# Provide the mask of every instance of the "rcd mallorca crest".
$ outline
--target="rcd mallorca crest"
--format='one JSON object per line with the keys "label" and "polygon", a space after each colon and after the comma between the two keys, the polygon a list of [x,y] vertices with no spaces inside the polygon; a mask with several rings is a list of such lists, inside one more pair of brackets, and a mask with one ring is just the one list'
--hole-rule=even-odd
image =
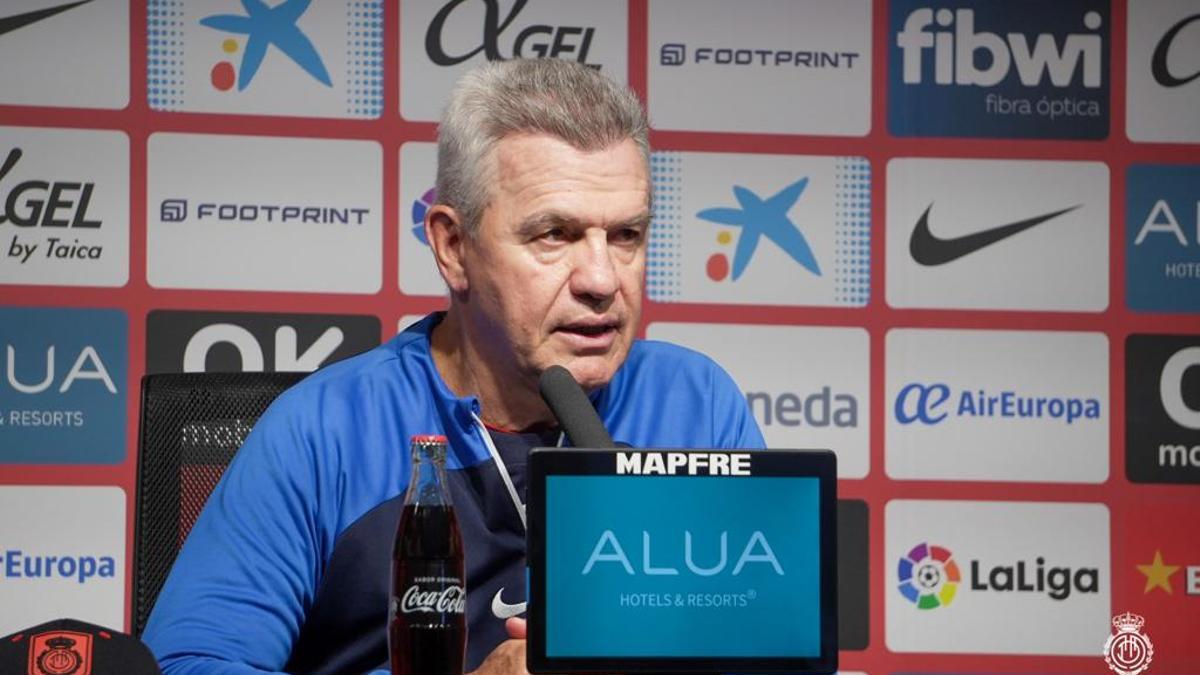
{"label": "rcd mallorca crest", "polygon": [[28,675],[90,675],[91,669],[92,636],[85,633],[62,631],[55,631],[36,635],[30,641]]}
{"label": "rcd mallorca crest", "polygon": [[1112,618],[1112,624],[1115,631],[1107,640],[1104,646],[1104,657],[1110,668],[1119,675],[1137,675],[1148,668],[1154,653],[1153,646],[1147,635],[1140,631],[1146,620],[1140,616],[1127,612]]}

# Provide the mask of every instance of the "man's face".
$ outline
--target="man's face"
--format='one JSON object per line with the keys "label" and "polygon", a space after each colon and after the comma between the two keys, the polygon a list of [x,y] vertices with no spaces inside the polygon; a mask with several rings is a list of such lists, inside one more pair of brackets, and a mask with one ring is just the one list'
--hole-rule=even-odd
{"label": "man's face", "polygon": [[475,338],[486,343],[475,346],[486,357],[497,359],[526,379],[534,379],[550,365],[564,365],[586,389],[606,385],[627,356],[638,326],[649,221],[649,180],[641,153],[632,139],[600,151],[583,152],[551,136],[524,134],[503,138],[494,148],[495,181],[476,236],[463,241],[463,257],[468,290],[464,316]]}

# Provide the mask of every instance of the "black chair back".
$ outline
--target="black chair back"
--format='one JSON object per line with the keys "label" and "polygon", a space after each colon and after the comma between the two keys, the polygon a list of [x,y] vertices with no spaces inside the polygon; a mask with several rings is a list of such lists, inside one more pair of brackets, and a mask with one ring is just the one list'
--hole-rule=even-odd
{"label": "black chair back", "polygon": [[133,636],[141,636],[157,598],[182,545],[210,495],[255,422],[278,395],[308,373],[253,373],[198,373],[145,375],[142,380],[136,509],[133,592]]}

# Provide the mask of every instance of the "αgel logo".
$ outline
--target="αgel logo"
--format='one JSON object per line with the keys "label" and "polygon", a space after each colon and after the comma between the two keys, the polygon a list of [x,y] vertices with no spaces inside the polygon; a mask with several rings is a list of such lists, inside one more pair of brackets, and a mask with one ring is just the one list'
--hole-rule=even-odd
{"label": "\u03b1gel logo", "polygon": [[1165,87],[1172,88],[1179,87],[1190,83],[1200,77],[1200,69],[1190,73],[1177,73],[1172,69],[1170,61],[1171,54],[1180,33],[1196,22],[1200,22],[1200,12],[1185,17],[1172,25],[1163,35],[1154,49],[1151,62],[1151,72],[1156,82]]}
{"label": "\u03b1gel logo", "polygon": [[1022,395],[1014,391],[990,392],[982,389],[974,391],[964,390],[958,392],[956,404],[953,400],[952,389],[944,383],[909,383],[901,388],[895,400],[894,413],[896,420],[905,426],[917,422],[927,425],[938,425],[951,415],[958,417],[1021,418],[1063,420],[1068,426],[1081,419],[1098,419],[1102,413],[1099,399],[1088,398]]}
{"label": "\u03b1gel logo", "polygon": [[504,54],[500,47],[500,37],[519,15],[528,0],[515,0],[507,13],[502,15],[499,0],[484,0],[486,10],[481,43],[473,49],[451,54],[443,43],[443,34],[447,22],[456,8],[463,4],[465,0],[451,0],[436,13],[425,34],[425,51],[432,62],[440,66],[453,66],[464,62],[481,53],[490,61],[512,58],[547,57],[572,59],[596,69],[601,68],[599,64],[588,63],[588,56],[596,28],[585,26],[555,26],[540,24],[529,25],[516,34],[508,54]]}
{"label": "\u03b1gel logo", "polygon": [[[954,135],[998,137],[1104,138],[1108,128],[1108,39],[1110,19],[1108,3],[1096,0],[1075,0],[1048,5],[1030,0],[1002,5],[970,3],[959,0],[901,0],[891,5],[893,40],[890,56],[890,126],[897,135]],[[922,110],[933,114],[911,115],[910,96],[922,99]]]}
{"label": "\u03b1gel logo", "polygon": [[[103,221],[89,219],[87,211],[96,185],[92,182],[54,181],[42,179],[24,180],[11,187],[3,197],[4,212],[0,214],[0,224],[9,223],[17,227],[28,228],[97,229],[103,225]],[[44,258],[96,260],[101,258],[104,246],[81,244],[78,237],[67,243],[65,236],[50,236],[46,239]],[[8,250],[8,257],[14,258],[21,264],[27,263],[39,248],[39,243],[23,243],[14,235]],[[12,148],[0,169],[0,182],[6,177],[24,154],[21,148]]]}

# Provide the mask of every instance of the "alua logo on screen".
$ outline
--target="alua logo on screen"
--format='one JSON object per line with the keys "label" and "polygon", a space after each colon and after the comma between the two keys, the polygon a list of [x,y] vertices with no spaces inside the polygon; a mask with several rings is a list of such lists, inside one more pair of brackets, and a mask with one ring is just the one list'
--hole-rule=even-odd
{"label": "alua logo on screen", "polygon": [[969,388],[957,389],[943,382],[909,382],[899,389],[893,407],[894,418],[902,425],[918,424],[928,426],[936,426],[953,419],[979,419],[1061,423],[1067,426],[1099,420],[1102,416],[1102,404],[1095,397],[1066,396],[1020,391],[1011,389]]}
{"label": "alua logo on screen", "polygon": [[1031,560],[1023,559],[987,560],[975,559],[959,560],[949,548],[922,541],[900,558],[897,564],[897,589],[904,598],[921,610],[930,610],[950,606],[961,592],[1014,593],[1044,596],[1056,601],[1065,601],[1073,594],[1095,594],[1101,589],[1099,568],[1056,565],[1045,556],[1038,556]]}

